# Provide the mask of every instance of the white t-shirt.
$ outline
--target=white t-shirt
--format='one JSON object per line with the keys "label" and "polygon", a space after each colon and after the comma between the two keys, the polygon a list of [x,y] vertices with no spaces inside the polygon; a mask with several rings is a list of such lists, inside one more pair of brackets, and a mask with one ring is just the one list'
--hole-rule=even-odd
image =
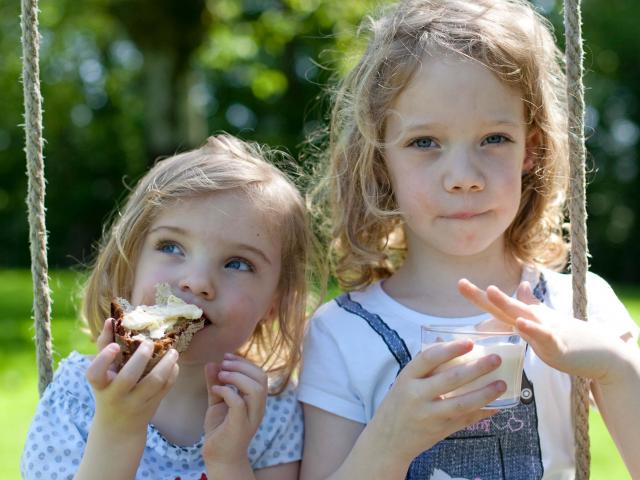
{"label": "white t-shirt", "polygon": [[[79,466],[86,444],[91,422],[95,412],[95,399],[90,386],[85,378],[85,372],[90,363],[89,357],[74,352],[61,362],[52,382],[47,388],[38,405],[28,433],[21,460],[21,471],[23,479],[62,480],[72,479]],[[268,397],[263,420],[248,449],[248,456],[251,466],[255,469],[301,460],[303,429],[302,412],[292,387],[288,387],[282,394]],[[154,480],[206,480],[205,468],[201,453],[203,439],[191,446],[177,446],[167,440],[150,424],[147,430],[146,446],[135,478]]]}
{"label": "white t-shirt", "polygon": [[[399,370],[399,363],[379,334],[362,318],[341,308],[334,300],[321,307],[313,317],[306,337],[298,397],[300,401],[354,421],[365,424],[369,422],[393,383]],[[528,348],[525,363],[525,375],[531,384],[536,396],[526,418],[514,418],[509,408],[492,417],[493,430],[516,432],[526,423],[530,431],[524,442],[528,445],[538,443],[535,454],[539,459],[523,459],[521,454],[514,462],[537,461],[540,465],[536,471],[544,471],[544,479],[574,478],[574,439],[571,417],[570,394],[570,377],[546,365]],[[470,325],[488,318],[488,314],[464,318],[440,318],[418,313],[397,302],[386,293],[378,282],[359,292],[351,292],[351,299],[370,312],[378,315],[404,342],[412,357],[421,350],[421,325],[431,324]],[[606,326],[609,331],[621,336],[629,332],[637,338],[638,328],[606,282],[595,274],[589,274],[587,281],[589,322]],[[542,269],[547,284],[543,303],[571,317],[571,276]],[[500,440],[501,444],[495,450],[503,469],[510,441]],[[522,277],[534,286],[538,284],[538,274],[532,269],[525,269]],[[481,434],[487,425],[479,423],[466,429]],[[443,472],[454,477],[459,476],[442,468]],[[506,478],[517,478],[507,473]]]}

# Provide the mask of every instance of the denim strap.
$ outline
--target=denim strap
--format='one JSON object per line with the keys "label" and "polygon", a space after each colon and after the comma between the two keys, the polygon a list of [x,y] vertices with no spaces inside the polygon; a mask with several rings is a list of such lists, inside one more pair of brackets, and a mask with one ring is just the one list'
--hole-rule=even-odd
{"label": "denim strap", "polygon": [[338,306],[351,313],[363,318],[368,324],[382,339],[400,366],[399,372],[411,359],[411,355],[404,341],[395,330],[391,328],[384,322],[380,316],[368,311],[360,304],[352,299],[349,293],[344,293],[335,299]]}

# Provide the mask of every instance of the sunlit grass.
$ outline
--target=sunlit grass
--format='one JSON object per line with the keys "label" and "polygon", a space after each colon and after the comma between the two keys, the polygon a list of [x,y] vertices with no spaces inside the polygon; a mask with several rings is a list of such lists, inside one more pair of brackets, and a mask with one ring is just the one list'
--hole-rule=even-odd
{"label": "sunlit grass", "polygon": [[[0,436],[0,479],[19,479],[19,460],[27,430],[38,400],[37,385],[37,373],[31,316],[32,294],[30,273],[26,270],[0,271],[0,414],[2,429]],[[73,292],[77,292],[78,277],[74,272],[60,271],[51,274],[51,285],[53,300],[52,332],[54,347],[54,360],[56,364],[73,350],[92,354],[95,348],[83,331],[77,315]],[[629,477],[598,413],[591,411],[592,478],[624,479]],[[640,319],[640,287],[620,286],[616,290],[635,319]],[[337,291],[334,287],[328,295],[333,296]]]}

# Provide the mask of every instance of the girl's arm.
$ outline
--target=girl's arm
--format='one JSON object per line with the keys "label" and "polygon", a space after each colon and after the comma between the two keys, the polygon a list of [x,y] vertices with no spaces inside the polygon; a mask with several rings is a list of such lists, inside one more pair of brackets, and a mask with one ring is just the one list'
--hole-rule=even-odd
{"label": "girl's arm", "polygon": [[112,320],[107,320],[98,341],[98,346],[101,350],[87,370],[86,377],[93,389],[96,402],[96,412],[92,422],[84,454],[75,478],[96,480],[105,479],[123,479],[134,478],[145,446],[147,426],[154,414],[161,400],[173,385],[178,374],[177,353],[172,350],[165,355],[149,374],[139,380],[153,352],[153,345],[149,342],[142,343],[131,358],[117,374],[111,367],[119,350],[118,344],[108,342],[112,337]]}
{"label": "girl's arm", "polygon": [[633,478],[640,478],[640,456],[638,456],[638,449],[640,445],[640,417],[633,410],[640,398],[640,351],[635,343],[635,339],[631,338],[628,342],[616,346],[615,353],[619,358],[614,367],[610,378],[592,382],[591,388],[597,405],[626,466]]}
{"label": "girl's arm", "polygon": [[493,414],[496,410],[479,410],[484,406],[501,395],[505,388],[504,382],[495,382],[475,391],[452,398],[442,399],[441,395],[448,393],[496,368],[499,364],[498,356],[488,356],[433,374],[434,370],[443,363],[468,352],[474,347],[470,340],[435,344],[415,357],[402,371],[370,422],[365,426],[305,404],[305,443],[300,479],[305,480],[362,478],[369,480],[403,479],[413,458],[450,434]]}
{"label": "girl's arm", "polygon": [[146,432],[124,436],[119,432],[114,432],[108,428],[92,425],[83,457],[79,468],[73,480],[90,479],[103,480],[112,479],[134,479],[144,450],[146,439]]}
{"label": "girl's arm", "polygon": [[255,476],[256,480],[298,480],[300,462],[298,461],[259,469],[255,471]]}
{"label": "girl's arm", "polygon": [[537,301],[531,292],[530,285],[525,282],[519,287],[516,300],[495,287],[489,287],[486,292],[465,280],[459,282],[460,291],[468,300],[492,314],[497,318],[514,326],[542,360],[552,367],[569,374],[592,379],[592,389],[606,424],[627,467],[633,478],[640,478],[640,458],[637,454],[640,443],[640,417],[634,413],[640,397],[640,351],[633,340],[627,342],[592,324],[569,317],[564,317]]}
{"label": "girl's arm", "polygon": [[348,455],[365,427],[362,423],[352,421],[307,404],[303,404],[305,430],[303,459],[300,478],[304,480],[310,479],[330,478],[331,474],[337,471]]}

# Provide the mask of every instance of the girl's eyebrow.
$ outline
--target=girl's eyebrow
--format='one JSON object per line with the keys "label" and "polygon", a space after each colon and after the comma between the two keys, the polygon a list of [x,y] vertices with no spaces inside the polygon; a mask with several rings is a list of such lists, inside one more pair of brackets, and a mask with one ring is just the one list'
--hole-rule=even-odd
{"label": "girl's eyebrow", "polygon": [[[426,129],[431,129],[446,128],[447,124],[436,122],[432,122],[419,120],[415,122],[407,124],[404,128],[405,131],[410,131]],[[524,122],[518,122],[512,119],[504,118],[489,118],[478,123],[485,125],[497,126],[501,125],[505,126],[518,127],[524,124]]]}
{"label": "girl's eyebrow", "polygon": [[526,122],[517,122],[512,120],[504,119],[497,119],[493,120],[488,120],[482,123],[486,124],[484,125],[493,126],[519,127],[522,126]]}
{"label": "girl's eyebrow", "polygon": [[186,230],[183,229],[179,227],[159,225],[149,230],[149,233],[153,233],[159,230],[165,229],[168,230],[181,234],[186,234]]}
{"label": "girl's eyebrow", "polygon": [[403,127],[404,132],[410,132],[414,131],[421,130],[437,129],[446,127],[446,125],[441,123],[436,122],[416,121],[418,122],[411,123]]}
{"label": "girl's eyebrow", "polygon": [[249,251],[256,254],[257,255],[263,259],[267,264],[271,265],[272,262],[270,260],[266,254],[260,249],[254,246],[248,244],[242,243],[234,243],[233,246],[240,249]]}

